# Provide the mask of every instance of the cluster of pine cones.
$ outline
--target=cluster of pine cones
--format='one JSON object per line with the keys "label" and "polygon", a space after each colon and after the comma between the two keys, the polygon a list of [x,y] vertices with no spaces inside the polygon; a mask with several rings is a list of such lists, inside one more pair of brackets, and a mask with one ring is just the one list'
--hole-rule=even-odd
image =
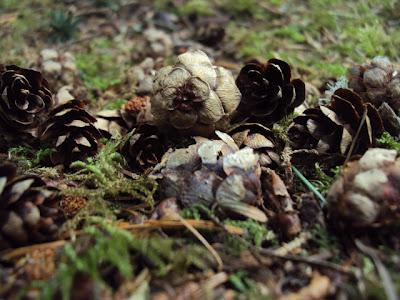
{"label": "cluster of pine cones", "polygon": [[[5,152],[12,146],[52,147],[51,164],[68,166],[74,161],[95,155],[101,145],[101,138],[125,137],[120,149],[132,171],[139,174],[159,172],[165,197],[177,197],[186,206],[199,201],[209,205],[215,203],[231,212],[265,222],[268,218],[258,207],[262,206],[266,193],[262,188],[262,174],[279,165],[281,158],[277,149],[278,140],[271,127],[295,111],[305,101],[306,89],[303,80],[292,78],[290,66],[284,61],[272,59],[265,63],[254,60],[244,65],[235,81],[230,71],[214,65],[203,51],[189,51],[178,56],[176,64],[160,69],[155,76],[152,94],[135,97],[118,110],[101,111],[94,115],[89,112],[84,101],[75,99],[62,103],[56,103],[46,80],[40,72],[15,66],[0,67],[0,151]],[[349,89],[340,88],[334,91],[328,104],[306,110],[294,119],[287,132],[292,149],[313,149],[320,153],[332,153],[341,155],[364,154],[367,149],[373,147],[384,130],[394,133],[400,132],[395,111],[400,108],[400,77],[391,63],[385,58],[376,58],[369,64],[355,67],[349,71]],[[53,190],[36,176],[16,176],[15,166],[3,163],[0,167],[0,215],[0,248],[51,239],[54,235],[60,218]],[[196,136],[196,143],[185,148],[185,141]],[[390,113],[391,117],[382,121],[382,115]],[[238,207],[237,202],[245,203]]]}

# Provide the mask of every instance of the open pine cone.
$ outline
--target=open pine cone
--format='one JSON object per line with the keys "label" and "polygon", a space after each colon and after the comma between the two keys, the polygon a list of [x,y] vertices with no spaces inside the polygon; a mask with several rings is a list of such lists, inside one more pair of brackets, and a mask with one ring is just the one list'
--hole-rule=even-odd
{"label": "open pine cone", "polygon": [[303,81],[299,79],[291,80],[291,68],[286,62],[276,59],[270,59],[266,64],[253,60],[246,64],[241,70],[236,80],[236,84],[241,92],[242,97],[235,120],[240,121],[245,120],[249,122],[256,122],[268,126],[280,120],[290,113],[305,100],[305,85]]}
{"label": "open pine cone", "polygon": [[21,144],[32,144],[37,139],[39,126],[46,117],[53,104],[53,98],[51,92],[49,91],[47,81],[42,77],[41,73],[30,69],[25,69],[12,65],[4,68],[0,67],[0,135],[4,137],[6,142],[12,144],[16,143]]}
{"label": "open pine cone", "polygon": [[374,148],[368,150],[359,160],[348,163],[339,177],[331,187],[327,196],[329,212],[329,217],[334,225],[356,227],[360,228],[371,227],[378,227],[398,223],[400,219],[400,160],[396,158],[397,154],[395,150]]}
{"label": "open pine cone", "polygon": [[16,176],[16,167],[8,163],[4,163],[0,165],[0,249],[11,247],[26,245],[32,243],[48,241],[55,238],[58,228],[58,223],[62,218],[57,206],[54,189],[47,187],[42,179],[34,175]]}
{"label": "open pine cone", "polygon": [[302,115],[295,118],[289,128],[288,133],[291,144],[294,149],[315,149],[320,153],[339,153],[343,155],[347,154],[359,128],[365,111],[366,111],[365,121],[362,126],[354,148],[352,153],[362,154],[370,147],[374,145],[376,140],[383,132],[383,128],[382,121],[376,109],[369,103],[363,103],[360,96],[348,89],[336,89],[329,105],[305,110]]}
{"label": "open pine cone", "polygon": [[43,131],[41,135],[41,141],[55,147],[56,151],[51,157],[52,164],[63,164],[68,167],[72,161],[81,160],[96,153],[98,149],[98,141],[102,135],[94,125],[96,119],[83,108],[84,102],[76,100],[72,100],[55,108],[51,111],[49,119],[43,124]]}
{"label": "open pine cone", "polygon": [[233,77],[229,71],[221,67],[213,66],[209,58],[204,52],[199,50],[187,52],[178,56],[177,62],[174,66],[170,66],[160,69],[156,75],[153,88],[154,95],[151,99],[151,108],[156,125],[163,127],[170,127],[193,134],[202,135],[206,136],[212,133],[217,126],[225,121],[235,110],[240,100],[240,93],[235,84]]}
{"label": "open pine cone", "polygon": [[279,155],[276,151],[276,147],[274,135],[272,131],[266,127],[260,124],[256,123],[247,123],[238,125],[233,128],[228,132],[236,143],[239,148],[249,147],[253,149],[259,156],[259,161],[261,166],[268,166],[274,163],[279,165],[280,159]]}
{"label": "open pine cone", "polygon": [[197,143],[186,148],[178,149],[171,153],[167,153],[162,161],[165,165],[161,172],[162,177],[160,190],[165,198],[175,197],[184,207],[190,207],[199,204],[211,207],[215,205],[227,213],[233,213],[254,219],[261,222],[267,222],[266,214],[256,207],[262,203],[261,185],[260,178],[261,170],[258,160],[258,155],[254,153],[253,149],[247,147],[240,150],[232,139],[226,134],[216,132],[222,140],[202,140]]}
{"label": "open pine cone", "polygon": [[362,96],[366,100],[370,102],[379,108],[383,102],[387,103],[395,110],[400,109],[400,73],[396,70],[396,66],[390,62],[388,58],[384,57],[376,57],[368,64],[360,65],[352,67],[348,72],[349,86],[351,88]]}
{"label": "open pine cone", "polygon": [[121,152],[127,161],[131,169],[136,172],[141,171],[141,172],[149,168],[154,166],[161,161],[162,156],[166,153],[167,147],[165,139],[163,135],[155,125],[144,124],[134,130],[122,147]]}

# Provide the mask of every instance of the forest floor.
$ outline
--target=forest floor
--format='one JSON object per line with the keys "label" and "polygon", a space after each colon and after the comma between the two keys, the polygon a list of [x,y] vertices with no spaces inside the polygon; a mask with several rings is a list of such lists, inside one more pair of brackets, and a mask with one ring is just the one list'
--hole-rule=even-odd
{"label": "forest floor", "polygon": [[[157,177],[131,170],[118,151],[122,138],[101,141],[98,154],[68,168],[48,165],[51,149],[16,145],[1,153],[0,159],[17,164],[19,175],[34,174],[59,190],[62,199],[74,199],[76,208],[69,207],[56,239],[43,243],[3,250],[0,254],[0,299],[26,298],[36,299],[241,299],[400,299],[393,294],[400,292],[400,237],[393,228],[341,231],[326,219],[327,213],[323,206],[328,189],[339,175],[342,165],[308,164],[308,169],[298,167],[307,180],[291,172],[290,166],[283,164],[275,169],[285,184],[274,182],[270,197],[279,198],[283,189],[288,194],[293,212],[300,217],[295,234],[289,234],[273,221],[263,222],[219,213],[214,207],[195,206],[176,209],[174,217],[162,217],[164,206]],[[230,69],[235,78],[247,60],[254,58],[264,62],[271,58],[278,58],[290,64],[294,78],[300,78],[305,82],[307,92],[303,109],[323,103],[326,89],[346,84],[347,70],[355,64],[367,63],[376,56],[386,56],[393,62],[399,62],[400,32],[400,7],[397,1],[290,0],[157,0],[153,1],[103,0],[34,0],[30,1],[2,0],[0,4],[0,64],[40,70],[49,81],[51,91],[56,95],[65,84],[73,96],[87,101],[89,111],[95,115],[100,111],[118,109],[136,96],[148,92],[140,83],[161,66],[172,65],[176,56],[191,48],[200,49],[213,58],[214,64]],[[71,55],[74,65],[70,69],[64,66],[58,71],[46,69],[43,53],[44,49],[55,49],[60,57]],[[284,142],[287,127],[293,119],[293,114],[272,128]],[[382,147],[400,150],[400,145],[394,138],[387,135],[379,140]],[[263,206],[269,218],[273,219],[274,211],[265,202]],[[142,63],[150,57],[151,67]]]}

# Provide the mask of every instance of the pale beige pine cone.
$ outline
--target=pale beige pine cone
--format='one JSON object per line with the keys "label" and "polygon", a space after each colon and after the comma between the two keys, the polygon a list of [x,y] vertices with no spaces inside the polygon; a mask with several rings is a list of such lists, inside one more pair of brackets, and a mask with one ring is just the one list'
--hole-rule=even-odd
{"label": "pale beige pine cone", "polygon": [[168,66],[159,70],[156,75],[153,87],[153,95],[151,99],[151,107],[155,124],[162,128],[170,128],[193,135],[200,135],[207,136],[214,132],[215,129],[224,124],[237,107],[240,101],[241,96],[230,71],[220,67],[214,66],[206,54],[199,50],[194,51],[189,51],[177,57],[177,63],[173,66]]}
{"label": "pale beige pine cone", "polygon": [[371,148],[359,160],[353,161],[348,163],[338,178],[331,187],[327,196],[329,212],[329,216],[333,224],[344,227],[365,228],[378,227],[395,224],[399,222],[400,214],[400,161],[395,150],[391,150],[378,148]]}

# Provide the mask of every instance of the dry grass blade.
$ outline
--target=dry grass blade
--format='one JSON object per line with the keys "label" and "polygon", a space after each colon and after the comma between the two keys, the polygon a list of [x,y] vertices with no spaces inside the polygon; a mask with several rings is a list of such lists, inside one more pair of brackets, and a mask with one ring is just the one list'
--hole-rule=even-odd
{"label": "dry grass blade", "polygon": [[382,284],[388,300],[399,300],[399,296],[397,295],[396,288],[391,277],[389,272],[382,262],[374,249],[368,246],[363,243],[358,239],[354,240],[357,248],[371,258],[382,281]]}
{"label": "dry grass blade", "polygon": [[11,260],[22,256],[32,252],[36,250],[47,249],[52,248],[50,249],[54,249],[62,247],[66,242],[66,240],[58,240],[53,242],[38,244],[32,245],[18,248],[7,251],[4,252],[0,254],[0,258],[4,260]]}
{"label": "dry grass blade", "polygon": [[349,160],[352,154],[357,141],[360,134],[362,128],[366,120],[367,115],[368,111],[366,107],[364,110],[364,112],[355,136],[354,137],[351,145],[347,155],[346,158],[346,159],[343,165],[347,165],[346,164]]}
{"label": "dry grass blade", "polygon": [[176,215],[180,221],[188,230],[192,232],[195,237],[204,245],[214,258],[216,261],[218,265],[218,269],[222,271],[223,265],[223,263],[221,258],[217,252],[208,242],[193,226],[180,216],[181,215],[176,214]]}

